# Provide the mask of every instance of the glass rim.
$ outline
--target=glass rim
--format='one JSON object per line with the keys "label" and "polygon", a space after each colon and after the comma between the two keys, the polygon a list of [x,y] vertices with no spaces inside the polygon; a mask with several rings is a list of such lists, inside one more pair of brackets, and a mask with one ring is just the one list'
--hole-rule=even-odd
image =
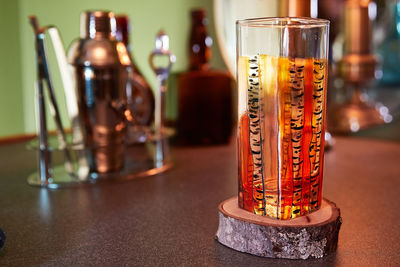
{"label": "glass rim", "polygon": [[318,27],[322,27],[329,26],[330,22],[329,20],[317,18],[305,17],[262,17],[258,18],[252,18],[237,20],[235,24],[239,26],[256,27],[272,27],[293,28],[301,28]]}

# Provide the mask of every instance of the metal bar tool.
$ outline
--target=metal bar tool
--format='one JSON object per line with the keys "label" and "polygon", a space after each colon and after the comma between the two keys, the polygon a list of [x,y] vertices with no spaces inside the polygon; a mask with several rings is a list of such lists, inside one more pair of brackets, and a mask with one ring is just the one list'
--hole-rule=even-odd
{"label": "metal bar tool", "polygon": [[[166,139],[165,134],[165,94],[167,90],[167,80],[173,64],[176,60],[175,56],[169,49],[169,38],[167,34],[162,30],[156,36],[155,44],[155,48],[150,55],[149,59],[149,63],[152,69],[155,73],[157,78],[158,83],[158,87],[155,94],[155,111],[154,134],[154,139],[156,143],[156,147],[155,160],[156,167],[162,166],[165,158],[166,149],[164,139]],[[156,57],[167,57],[167,66],[162,66],[156,63]]]}

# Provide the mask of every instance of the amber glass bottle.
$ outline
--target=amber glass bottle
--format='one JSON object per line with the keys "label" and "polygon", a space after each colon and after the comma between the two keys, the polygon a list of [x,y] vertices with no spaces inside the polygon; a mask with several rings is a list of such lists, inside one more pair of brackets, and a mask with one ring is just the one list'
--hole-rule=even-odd
{"label": "amber glass bottle", "polygon": [[207,31],[207,24],[206,11],[203,9],[196,9],[191,11],[191,16],[192,24],[189,43],[189,70],[209,70],[209,61],[211,57],[211,50],[212,40]]}
{"label": "amber glass bottle", "polygon": [[154,95],[148,83],[140,71],[135,62],[132,56],[131,49],[129,41],[129,37],[130,25],[128,17],[125,15],[120,15],[116,17],[117,35],[117,40],[124,43],[127,48],[130,55],[132,59],[132,69],[130,82],[127,88],[128,107],[132,114],[133,119],[132,124],[136,126],[149,126],[153,120],[154,112]]}
{"label": "amber glass bottle", "polygon": [[209,66],[209,61],[211,57],[211,50],[212,40],[207,31],[207,26],[206,11],[203,9],[196,9],[191,12],[192,25],[190,34],[188,51],[189,71],[178,75],[178,107],[177,130],[177,144],[211,144],[228,143],[231,134],[233,121],[232,115],[233,113],[233,80],[231,76],[228,72],[222,71],[211,70]]}

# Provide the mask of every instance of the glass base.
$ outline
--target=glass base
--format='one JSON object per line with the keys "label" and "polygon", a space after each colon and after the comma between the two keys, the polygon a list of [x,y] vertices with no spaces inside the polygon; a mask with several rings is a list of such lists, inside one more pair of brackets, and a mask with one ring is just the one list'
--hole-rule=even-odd
{"label": "glass base", "polygon": [[[64,187],[79,186],[85,184],[90,184],[102,182],[108,182],[128,180],[155,175],[163,172],[169,169],[173,165],[168,150],[168,140],[164,138],[152,142],[138,143],[126,146],[125,150],[123,166],[121,170],[107,173],[91,172],[84,176],[79,177],[74,173],[69,173],[65,168],[63,163],[54,164],[50,170],[51,178],[46,179],[36,172],[29,175],[27,181],[29,185],[55,189]],[[53,148],[49,150],[52,157],[57,158],[64,152]],[[73,163],[76,168],[78,163]],[[77,151],[72,149],[72,153]]]}

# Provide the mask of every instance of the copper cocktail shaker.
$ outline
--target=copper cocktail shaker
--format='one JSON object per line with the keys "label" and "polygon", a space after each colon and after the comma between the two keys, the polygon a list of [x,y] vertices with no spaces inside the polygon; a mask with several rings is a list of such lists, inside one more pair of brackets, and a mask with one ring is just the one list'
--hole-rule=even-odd
{"label": "copper cocktail shaker", "polygon": [[85,135],[83,141],[91,172],[106,173],[120,170],[123,165],[124,141],[126,128],[125,115],[127,103],[126,98],[126,86],[128,78],[128,68],[131,64],[131,59],[124,44],[116,41],[116,26],[114,14],[106,11],[88,11],[81,14],[81,38],[73,43],[68,54],[69,63],[73,65],[76,82],[79,116],[84,126]]}

